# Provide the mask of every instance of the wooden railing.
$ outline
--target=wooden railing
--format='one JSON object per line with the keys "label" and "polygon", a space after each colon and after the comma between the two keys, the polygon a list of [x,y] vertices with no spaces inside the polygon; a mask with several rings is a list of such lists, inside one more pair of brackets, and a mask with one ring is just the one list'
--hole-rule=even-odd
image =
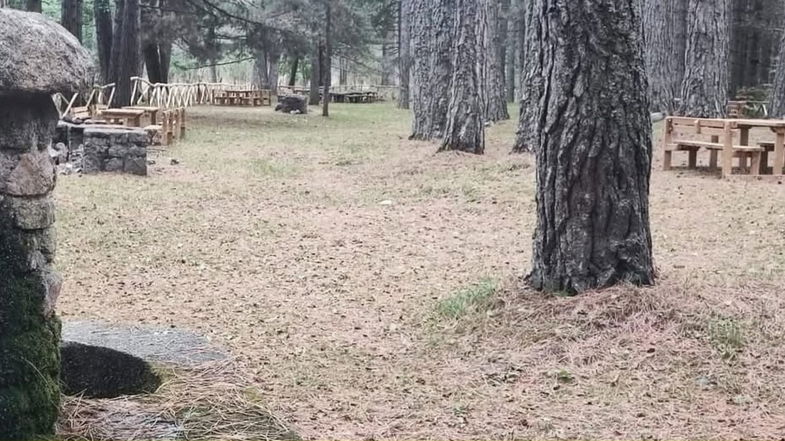
{"label": "wooden railing", "polygon": [[139,77],[132,77],[132,105],[138,106],[143,105],[164,108],[185,108],[197,105],[214,104],[216,95],[224,91],[238,86],[221,83],[153,83]]}
{"label": "wooden railing", "polygon": [[61,93],[57,93],[52,96],[60,117],[77,115],[81,117],[87,115],[94,116],[98,108],[106,108],[110,107],[115,93],[115,84],[111,83],[103,86],[97,85],[93,86],[87,98],[81,106],[77,106],[80,93],[74,93],[70,99],[65,96]]}

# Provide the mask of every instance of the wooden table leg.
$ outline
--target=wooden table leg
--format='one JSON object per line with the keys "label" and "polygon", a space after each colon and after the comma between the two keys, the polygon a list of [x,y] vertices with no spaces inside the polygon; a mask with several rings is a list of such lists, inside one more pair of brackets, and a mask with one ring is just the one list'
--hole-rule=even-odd
{"label": "wooden table leg", "polygon": [[697,157],[698,149],[696,148],[691,148],[688,153],[688,168],[691,169],[696,169],[697,167]]}
{"label": "wooden table leg", "polygon": [[[710,152],[709,167],[710,171],[716,171],[718,164],[718,156],[719,152],[713,148]],[[719,136],[711,136],[711,143],[719,143]]]}
{"label": "wooden table leg", "polygon": [[[740,139],[739,144],[742,146],[749,146],[749,133],[750,129],[747,127],[742,127],[740,130]],[[740,169],[745,170],[747,167],[747,162],[748,154],[740,154],[739,157],[739,165]]]}
{"label": "wooden table leg", "polygon": [[783,168],[785,168],[785,129],[778,129],[776,134],[775,147],[775,154],[774,167],[773,174],[778,175],[783,174]]}
{"label": "wooden table leg", "polygon": [[726,121],[723,131],[722,173],[722,177],[728,177],[732,175],[733,156],[734,158],[733,146],[732,131],[730,123]]}

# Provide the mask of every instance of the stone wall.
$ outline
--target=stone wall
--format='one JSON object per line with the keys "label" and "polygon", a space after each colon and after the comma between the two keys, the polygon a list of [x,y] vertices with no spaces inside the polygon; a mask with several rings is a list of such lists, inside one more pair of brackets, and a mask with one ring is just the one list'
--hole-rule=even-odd
{"label": "stone wall", "polygon": [[150,143],[150,136],[144,129],[97,126],[87,126],[84,130],[82,139],[83,143],[82,172],[87,174],[102,172],[120,172],[141,175],[147,175],[147,148]]}

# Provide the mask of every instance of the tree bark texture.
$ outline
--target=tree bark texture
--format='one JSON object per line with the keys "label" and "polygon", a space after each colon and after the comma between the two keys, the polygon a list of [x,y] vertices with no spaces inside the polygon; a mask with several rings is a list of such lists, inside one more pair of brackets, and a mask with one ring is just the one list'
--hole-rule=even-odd
{"label": "tree bark texture", "polygon": [[61,7],[61,25],[77,38],[82,43],[82,32],[83,22],[82,13],[83,5],[82,0],[62,0]]}
{"label": "tree bark texture", "polygon": [[785,2],[778,0],[737,0],[733,2],[731,37],[731,63],[730,96],[734,96],[742,88],[760,87],[769,83],[773,80],[777,65],[777,57],[779,52],[781,35],[785,26]]}
{"label": "tree bark texture", "polygon": [[541,134],[536,152],[537,204],[537,225],[533,243],[533,268],[528,279],[533,288],[554,292],[578,293],[622,283],[650,284],[654,282],[648,200],[652,145],[641,29],[640,4],[637,0],[542,0],[536,13],[544,26],[535,43],[544,62],[543,106],[539,106],[535,129]]}
{"label": "tree bark texture", "polygon": [[715,118],[724,116],[729,86],[729,63],[730,0],[689,0],[687,18],[687,41],[684,78],[681,90],[681,105],[679,109],[680,114],[693,117]]}
{"label": "tree bark texture", "polygon": [[95,23],[96,41],[100,78],[104,84],[109,82],[110,74],[110,62],[112,47],[112,41],[113,33],[110,0],[94,0],[94,17]]}
{"label": "tree bark texture", "polygon": [[645,38],[645,48],[646,64],[649,81],[649,97],[652,111],[660,111],[673,114],[677,106],[677,99],[681,94],[681,88],[684,75],[684,62],[686,47],[687,0],[644,0],[643,19]]}
{"label": "tree bark texture", "polygon": [[516,13],[516,7],[512,4],[511,0],[502,0],[502,11],[506,25],[505,48],[505,76],[507,101],[511,103],[516,101],[516,54],[519,42],[519,38],[520,20],[520,14]]}
{"label": "tree bark texture", "polygon": [[158,45],[153,43],[150,43],[145,46],[143,50],[144,59],[149,81],[152,83],[164,83],[163,79],[161,61]]}
{"label": "tree bark texture", "polygon": [[771,104],[770,115],[776,118],[781,118],[785,117],[785,32],[779,45],[779,50],[778,61],[776,71],[774,78],[771,96]]}
{"label": "tree bark texture", "polygon": [[26,0],[25,5],[25,10],[31,12],[36,12],[41,13],[42,11],[42,0]]}
{"label": "tree bark texture", "polygon": [[[455,7],[455,39],[452,51],[454,68],[451,80],[446,125],[440,151],[455,150],[478,154],[484,153],[485,142],[484,119],[487,106],[482,71],[490,65],[481,55],[486,47],[488,22],[491,17],[487,15],[489,9],[487,2],[495,0],[457,0]],[[500,85],[503,91],[503,81]]]}
{"label": "tree bark texture", "polygon": [[507,17],[500,17],[501,0],[481,0],[481,5],[485,10],[481,15],[488,21],[484,32],[485,46],[480,48],[480,54],[484,54],[486,69],[486,77],[482,89],[486,91],[485,108],[485,120],[495,122],[510,119],[507,107],[505,73],[504,69],[505,53],[504,36],[507,26],[505,21]]}
{"label": "tree bark texture", "polygon": [[398,0],[398,41],[399,63],[399,85],[398,108],[405,109],[410,109],[410,93],[411,57],[410,24],[411,4],[411,0]]}
{"label": "tree bark texture", "polygon": [[289,75],[288,84],[291,88],[296,85],[296,79],[299,66],[300,58],[301,57],[297,56],[292,59],[291,63],[291,67]]}
{"label": "tree bark texture", "polygon": [[422,140],[429,139],[430,135],[431,117],[430,113],[432,57],[431,50],[433,27],[428,0],[406,0],[410,6],[409,24],[412,59],[412,75],[410,87],[410,104],[413,114],[411,139],[417,139]]}
{"label": "tree bark texture", "polygon": [[114,34],[117,48],[117,59],[116,76],[113,82],[116,82],[114,100],[112,105],[116,107],[127,106],[131,104],[132,96],[132,86],[129,78],[140,75],[141,61],[140,14],[140,7],[139,0],[124,0],[122,10],[121,31]]}
{"label": "tree bark texture", "polygon": [[521,11],[522,32],[520,67],[520,95],[519,120],[513,152],[520,153],[534,151],[540,142],[537,128],[539,113],[539,109],[542,105],[544,82],[544,63],[542,47],[538,42],[544,37],[545,25],[541,11],[546,5],[545,0],[526,0]]}

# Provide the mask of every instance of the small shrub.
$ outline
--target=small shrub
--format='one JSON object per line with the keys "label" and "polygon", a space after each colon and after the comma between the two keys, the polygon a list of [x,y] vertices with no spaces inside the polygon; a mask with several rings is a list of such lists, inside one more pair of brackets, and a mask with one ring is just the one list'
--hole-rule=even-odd
{"label": "small shrub", "polygon": [[708,326],[708,333],[712,346],[726,359],[731,359],[735,358],[736,354],[742,350],[745,344],[743,326],[736,320],[732,318],[717,317],[710,319]]}
{"label": "small shrub", "polygon": [[485,278],[480,281],[457,292],[451,296],[440,301],[437,307],[439,314],[447,318],[456,319],[461,317],[472,311],[476,311],[486,309],[490,306],[492,297],[496,292],[498,288],[498,283],[494,280],[489,278]]}

